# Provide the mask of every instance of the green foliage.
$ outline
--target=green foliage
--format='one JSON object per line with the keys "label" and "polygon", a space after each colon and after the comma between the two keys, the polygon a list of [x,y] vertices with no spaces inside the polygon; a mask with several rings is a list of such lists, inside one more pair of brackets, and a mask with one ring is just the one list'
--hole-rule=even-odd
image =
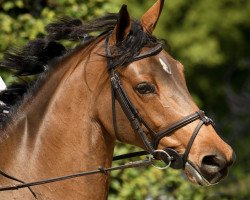
{"label": "green foliage", "polygon": [[[166,1],[164,9],[155,33],[159,37],[167,40],[172,48],[171,54],[184,64],[188,85],[196,102],[207,111],[215,115],[222,131],[224,136],[231,142],[236,150],[238,161],[227,179],[217,186],[206,188],[197,187],[189,183],[179,171],[169,170],[160,171],[150,167],[146,169],[133,169],[112,173],[110,195],[109,199],[176,199],[180,200],[223,199],[250,199],[249,189],[250,179],[249,171],[250,165],[248,161],[249,149],[245,148],[249,145],[250,139],[246,132],[240,130],[233,134],[235,127],[234,121],[249,123],[249,118],[239,115],[242,119],[233,118],[225,93],[227,85],[224,80],[229,69],[233,69],[238,72],[233,78],[233,91],[239,91],[244,85],[246,80],[249,76],[246,70],[248,66],[246,60],[249,60],[250,10],[250,1],[244,0],[207,0],[195,1],[176,0],[172,1]],[[29,40],[43,35],[45,26],[59,17],[67,15],[87,20],[102,15],[107,12],[117,12],[123,3],[127,4],[131,15],[138,18],[152,5],[153,1],[139,0],[118,0],[114,1],[108,0],[49,0],[45,1],[39,0],[0,0],[0,59],[5,50],[14,45],[21,46]],[[120,154],[135,150],[135,148],[127,145],[117,145],[116,154]],[[14,79],[5,72],[0,73],[8,83]],[[244,136],[244,140],[240,138]]]}
{"label": "green foliage", "polygon": [[[0,0],[0,60],[3,56],[3,52],[9,48],[15,46],[20,46],[24,45],[27,41],[41,36],[45,33],[44,28],[47,24],[54,21],[60,17],[69,16],[86,20],[99,16],[103,15],[104,13],[117,11],[120,7],[115,7],[111,2],[111,0],[95,0],[97,1],[90,0],[86,0],[83,2],[76,0],[54,0],[44,1],[47,3],[44,5],[41,0],[24,0],[4,0],[2,3]],[[15,80],[15,77],[10,77],[7,72],[2,72],[1,74],[6,82],[9,83]]]}

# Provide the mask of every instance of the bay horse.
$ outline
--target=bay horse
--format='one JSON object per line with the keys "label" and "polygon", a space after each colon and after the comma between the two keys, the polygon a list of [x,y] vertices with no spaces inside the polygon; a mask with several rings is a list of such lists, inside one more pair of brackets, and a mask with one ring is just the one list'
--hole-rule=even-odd
{"label": "bay horse", "polygon": [[[78,172],[96,169],[100,166],[107,168],[111,166],[114,148],[116,140],[140,147],[157,158],[177,169],[183,169],[190,181],[204,186],[217,183],[226,176],[235,158],[232,148],[219,137],[213,127],[212,121],[197,107],[188,91],[185,81],[183,65],[162,49],[162,42],[151,35],[162,11],[164,0],[158,0],[142,17],[140,21],[131,19],[124,4],[118,14],[112,14],[87,22],[69,18],[62,19],[47,26],[48,36],[31,41],[21,49],[6,53],[4,59],[1,63],[1,67],[11,69],[19,76],[41,74],[32,86],[13,85],[1,93],[1,109],[6,112],[1,113],[0,156],[0,186],[9,185],[17,183],[13,178],[26,182]],[[0,199],[54,199],[106,199],[108,195],[109,173],[102,173],[43,185],[12,191],[0,191]],[[63,39],[74,40],[81,38],[83,42],[78,47],[70,51],[66,50],[58,41]],[[103,31],[99,36],[90,36],[91,32]],[[7,105],[13,105],[9,111]]]}

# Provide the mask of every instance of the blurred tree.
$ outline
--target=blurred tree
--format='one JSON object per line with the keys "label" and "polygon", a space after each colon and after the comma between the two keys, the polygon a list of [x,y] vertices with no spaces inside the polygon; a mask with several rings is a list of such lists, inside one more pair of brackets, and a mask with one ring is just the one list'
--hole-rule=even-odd
{"label": "blurred tree", "polygon": [[[153,168],[129,170],[112,173],[110,199],[197,199],[250,199],[250,192],[249,188],[250,182],[250,163],[248,159],[250,137],[247,133],[249,126],[249,98],[250,94],[249,83],[250,79],[249,75],[250,63],[249,47],[250,33],[250,0],[208,0],[194,1],[176,0],[174,1],[166,1],[164,9],[155,33],[158,38],[166,39],[172,48],[171,54],[184,64],[188,84],[195,99],[200,106],[210,113],[217,123],[217,127],[234,147],[239,160],[230,172],[230,176],[222,184],[208,188],[195,187],[185,180],[179,171],[173,170],[160,171]],[[22,45],[29,40],[43,35],[45,26],[59,17],[67,15],[87,20],[108,12],[117,12],[123,3],[127,4],[131,15],[138,18],[151,6],[154,1],[136,0],[132,1],[126,0],[117,0],[112,2],[110,0],[0,0],[0,59],[5,50],[14,45]],[[117,154],[135,150],[135,147],[118,144],[116,150]],[[0,73],[8,83],[14,79],[5,72]]]}

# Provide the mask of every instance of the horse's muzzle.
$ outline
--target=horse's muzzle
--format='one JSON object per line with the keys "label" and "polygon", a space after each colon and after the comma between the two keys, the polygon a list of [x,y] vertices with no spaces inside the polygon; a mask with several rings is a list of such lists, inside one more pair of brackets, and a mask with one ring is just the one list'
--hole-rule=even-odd
{"label": "horse's muzzle", "polygon": [[234,151],[230,160],[226,160],[223,156],[219,155],[220,154],[216,155],[205,156],[202,158],[201,165],[199,168],[189,161],[185,163],[185,171],[189,178],[193,179],[193,181],[203,186],[207,186],[216,184],[220,181],[227,176],[229,167],[235,162],[236,157]]}

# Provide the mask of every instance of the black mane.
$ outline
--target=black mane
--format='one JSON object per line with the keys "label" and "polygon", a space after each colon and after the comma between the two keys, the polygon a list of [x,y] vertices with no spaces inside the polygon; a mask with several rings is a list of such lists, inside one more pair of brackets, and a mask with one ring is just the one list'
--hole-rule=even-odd
{"label": "black mane", "polygon": [[[93,40],[101,35],[106,34],[110,31],[113,30],[117,22],[118,14],[110,14],[87,22],[75,19],[69,17],[63,18],[46,26],[47,35],[42,38],[36,39],[29,42],[23,47],[19,49],[18,48],[14,48],[5,53],[3,59],[0,63],[0,70],[10,71],[14,76],[19,77],[21,81],[10,86],[5,90],[0,93],[0,128],[5,125],[10,117],[8,110],[19,102],[27,92],[29,90],[30,86],[37,82],[38,78],[51,68],[57,65],[53,60],[60,60],[64,56],[70,54],[71,51],[61,44],[59,41],[66,40],[83,43],[83,44]],[[131,31],[126,39],[112,48],[114,64],[121,66],[130,61],[133,56],[138,55],[141,49],[146,46],[151,47],[155,46],[160,43],[155,37],[143,31],[142,27],[138,21],[132,21]],[[90,36],[91,33],[99,36]]]}

